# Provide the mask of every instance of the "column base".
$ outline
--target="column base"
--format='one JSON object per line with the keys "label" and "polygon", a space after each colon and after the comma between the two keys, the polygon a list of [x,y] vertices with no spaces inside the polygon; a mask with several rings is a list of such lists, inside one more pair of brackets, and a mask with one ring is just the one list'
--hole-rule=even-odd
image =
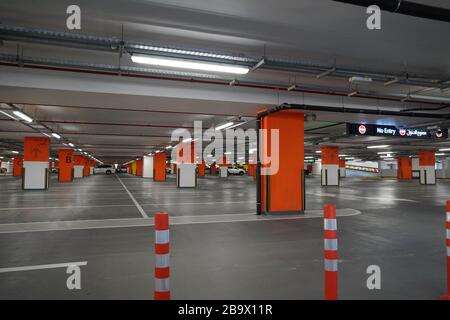
{"label": "column base", "polygon": [[306,211],[302,210],[291,210],[289,211],[269,211],[271,212],[262,211],[261,213],[267,216],[281,216],[286,215],[284,216],[291,215],[304,215]]}

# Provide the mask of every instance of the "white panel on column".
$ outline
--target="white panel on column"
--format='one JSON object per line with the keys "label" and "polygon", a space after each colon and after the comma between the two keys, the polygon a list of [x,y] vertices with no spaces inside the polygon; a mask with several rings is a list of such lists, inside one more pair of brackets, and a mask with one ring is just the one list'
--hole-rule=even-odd
{"label": "white panel on column", "polygon": [[80,165],[75,165],[74,168],[74,178],[83,178],[83,170],[84,166]]}
{"label": "white panel on column", "polygon": [[196,164],[178,164],[177,167],[177,186],[181,188],[184,187],[196,187]]}
{"label": "white panel on column", "polygon": [[327,186],[338,186],[339,184],[339,165],[337,164],[322,164],[322,172],[321,179],[322,185]]}
{"label": "white panel on column", "polygon": [[221,179],[222,178],[226,178],[228,175],[228,167],[222,167],[222,165],[219,169]]}
{"label": "white panel on column", "polygon": [[423,184],[427,185],[431,184],[432,185],[436,184],[436,175],[435,166],[421,166],[419,167],[420,173],[420,183]]}
{"label": "white panel on column", "polygon": [[144,156],[143,159],[143,178],[153,178],[153,157],[148,156]]}
{"label": "white panel on column", "polygon": [[48,172],[49,164],[48,162],[28,161],[23,161],[23,168],[25,169],[23,177],[23,183],[24,181],[23,188],[26,189],[46,189],[48,186]]}

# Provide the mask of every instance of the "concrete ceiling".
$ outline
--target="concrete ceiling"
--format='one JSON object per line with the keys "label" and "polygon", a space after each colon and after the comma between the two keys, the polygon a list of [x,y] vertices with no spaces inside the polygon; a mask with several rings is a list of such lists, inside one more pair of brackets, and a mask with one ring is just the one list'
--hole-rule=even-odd
{"label": "concrete ceiling", "polygon": [[[120,37],[123,24],[125,38],[179,47],[198,48],[257,57],[265,56],[296,61],[300,60],[374,70],[378,72],[397,73],[409,72],[438,79],[450,79],[450,42],[442,40],[448,38],[450,24],[383,12],[381,31],[368,31],[365,26],[365,13],[363,9],[327,0],[301,1],[238,0],[220,1],[179,0],[157,1],[133,1],[115,0],[83,1],[76,2],[82,9],[82,34]],[[258,110],[285,102],[336,107],[401,111],[410,108],[429,108],[429,113],[448,114],[448,109],[432,111],[450,101],[450,91],[442,93],[436,90],[422,94],[431,102],[438,98],[435,103],[416,103],[310,93],[302,93],[202,83],[43,70],[30,68],[0,67],[0,102],[15,103],[27,113],[105,162],[122,162],[147,153],[170,142],[171,131],[176,127],[192,128],[194,120],[203,120],[204,126],[214,126],[239,116],[251,121]],[[307,145],[306,151],[312,153],[323,143],[340,145],[344,152],[367,156],[366,144],[381,143],[376,139],[357,139],[343,135],[343,126],[338,123],[353,122],[379,123],[397,125],[425,125],[438,119],[347,114],[332,112],[314,112],[318,120],[307,124],[306,138],[319,144]],[[65,10],[72,1],[5,1],[0,2],[1,24],[65,31]],[[118,63],[118,57],[111,53],[27,43],[21,43],[20,47],[25,55],[99,63]],[[261,69],[244,76],[248,79],[271,82],[295,82],[301,85],[319,85],[325,88],[349,89],[348,80],[330,76],[319,80],[313,75]],[[0,155],[9,156],[12,148],[19,150],[23,137],[31,134],[33,130],[0,114]],[[422,87],[397,85],[386,87],[379,83],[371,85],[364,90],[382,95],[404,95]],[[424,148],[438,148],[450,143],[430,144],[423,141],[394,139],[386,142],[411,153]],[[18,43],[6,41],[0,48],[0,54],[16,54]],[[447,1],[433,1],[433,6],[450,7]],[[53,154],[61,146],[58,141],[52,140]],[[131,65],[129,57],[123,56],[121,63]],[[440,125],[448,128],[448,122],[441,121]],[[254,127],[254,122],[250,121],[245,127]]]}

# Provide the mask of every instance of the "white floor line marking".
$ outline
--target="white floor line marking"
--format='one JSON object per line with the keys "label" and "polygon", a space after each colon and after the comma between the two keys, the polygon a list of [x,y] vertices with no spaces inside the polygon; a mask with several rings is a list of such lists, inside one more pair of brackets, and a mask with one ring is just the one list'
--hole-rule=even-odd
{"label": "white floor line marking", "polygon": [[211,202],[190,202],[168,203],[145,203],[141,205],[137,202],[130,192],[129,194],[134,204],[126,204],[104,205],[91,205],[69,206],[62,206],[40,207],[20,207],[0,208],[0,211],[17,210],[31,210],[54,209],[73,209],[90,208],[127,207],[131,207],[136,206],[140,210],[141,210],[145,213],[140,213],[145,217],[143,218],[148,218],[148,216],[143,209],[142,210],[142,206],[154,206],[187,205],[204,205],[227,204],[234,204],[251,203],[255,203],[255,201],[233,201]]}
{"label": "white floor line marking", "polygon": [[136,200],[131,193],[127,188],[118,175],[115,175],[116,177],[119,181],[125,190],[128,194],[135,205],[143,217],[144,218],[149,218],[147,214],[146,214],[144,210],[141,206]]}
{"label": "white floor line marking", "polygon": [[[0,234],[28,233],[35,232],[60,231],[79,230],[104,229],[144,227],[149,227],[154,225],[153,218],[146,219],[138,218],[127,218],[125,219],[115,219],[93,220],[85,221],[81,220],[73,221],[49,222],[20,223],[16,224],[4,224],[0,225]],[[172,216],[170,225],[188,225],[197,224],[220,223],[250,222],[307,219],[318,219],[323,218],[321,209],[307,211],[306,215],[284,216],[257,216],[254,212],[238,214],[212,215],[206,219],[202,216]],[[337,217],[343,217],[356,216],[363,212],[353,209],[337,209]],[[236,216],[240,216],[240,218],[235,219],[231,219]]]}
{"label": "white floor line marking", "polygon": [[70,266],[83,266],[87,265],[87,261],[83,261],[79,262],[74,262],[62,263],[52,264],[40,265],[26,266],[16,267],[0,268],[0,273],[14,272],[23,271],[42,270],[43,269],[66,268]]}
{"label": "white floor line marking", "polygon": [[118,204],[119,205],[96,205],[76,206],[63,206],[43,207],[20,207],[4,208],[0,208],[0,211],[17,210],[29,210],[48,209],[68,209],[89,208],[94,208],[115,207],[132,207],[135,205],[131,204],[127,204],[122,205]]}

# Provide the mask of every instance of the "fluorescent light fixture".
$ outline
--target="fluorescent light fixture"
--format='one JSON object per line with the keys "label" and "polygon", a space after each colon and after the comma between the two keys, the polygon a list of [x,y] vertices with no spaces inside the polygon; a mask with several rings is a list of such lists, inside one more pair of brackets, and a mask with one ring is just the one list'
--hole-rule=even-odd
{"label": "fluorescent light fixture", "polygon": [[15,154],[19,154],[19,152],[17,151],[11,151],[11,153]]}
{"label": "fluorescent light fixture", "polygon": [[232,153],[230,152],[225,152],[224,155],[230,155]]}
{"label": "fluorescent light fixture", "polygon": [[23,113],[19,111],[13,111],[14,115],[15,115],[20,118],[24,120],[29,123],[30,123],[34,120],[32,118]]}
{"label": "fluorescent light fixture", "polygon": [[214,156],[210,154],[208,155],[206,156],[208,157],[212,157]]}
{"label": "fluorescent light fixture", "polygon": [[443,153],[435,153],[435,156],[444,156],[447,154]]}
{"label": "fluorescent light fixture", "polygon": [[153,153],[149,153],[148,156],[153,156]]}
{"label": "fluorescent light fixture", "polygon": [[185,139],[181,142],[186,143],[193,141],[192,140],[192,138],[188,138],[186,139]]}
{"label": "fluorescent light fixture", "polygon": [[372,149],[383,148],[387,148],[391,146],[389,145],[376,145],[372,146],[367,146],[368,149]]}
{"label": "fluorescent light fixture", "polygon": [[315,151],[315,153],[321,153],[321,150],[317,150],[319,151]]}
{"label": "fluorescent light fixture", "polygon": [[51,138],[51,135],[47,134],[48,133],[41,132],[42,134],[50,138]]}
{"label": "fluorescent light fixture", "polygon": [[170,146],[166,146],[165,149],[171,149],[173,147],[169,145]]}
{"label": "fluorescent light fixture", "polygon": [[349,82],[351,83],[355,83],[366,84],[370,83],[374,80],[370,77],[364,76],[353,76],[349,78]]}
{"label": "fluorescent light fixture", "polygon": [[396,153],[392,151],[384,151],[382,152],[377,152],[378,155],[389,154]]}
{"label": "fluorescent light fixture", "polygon": [[72,143],[67,144],[71,147],[74,147],[74,144]]}
{"label": "fluorescent light fixture", "polygon": [[61,136],[60,135],[56,133],[52,133],[52,136],[58,139],[61,139]]}
{"label": "fluorescent light fixture", "polygon": [[441,148],[443,149],[439,149],[439,151],[450,151],[450,148]]}
{"label": "fluorescent light fixture", "polygon": [[240,74],[246,74],[249,72],[249,68],[245,66],[231,65],[212,63],[193,61],[195,60],[177,59],[154,56],[150,56],[132,55],[131,59],[135,63],[146,64],[165,67],[206,71],[225,73]]}
{"label": "fluorescent light fixture", "polygon": [[314,159],[314,157],[312,156],[305,156],[304,159]]}
{"label": "fluorescent light fixture", "polygon": [[221,130],[229,127],[233,125],[235,123],[231,122],[227,122],[227,123],[220,125],[215,128],[215,130]]}
{"label": "fluorescent light fixture", "polygon": [[78,149],[79,153],[80,152],[84,151],[82,149]]}
{"label": "fluorescent light fixture", "polygon": [[339,154],[339,157],[348,157],[348,155],[343,154]]}
{"label": "fluorescent light fixture", "polygon": [[19,120],[17,119],[11,115],[5,112],[0,110],[0,114],[1,113],[16,121]]}
{"label": "fluorescent light fixture", "polygon": [[358,91],[354,91],[349,93],[348,94],[349,98],[350,97],[354,96],[358,94]]}

